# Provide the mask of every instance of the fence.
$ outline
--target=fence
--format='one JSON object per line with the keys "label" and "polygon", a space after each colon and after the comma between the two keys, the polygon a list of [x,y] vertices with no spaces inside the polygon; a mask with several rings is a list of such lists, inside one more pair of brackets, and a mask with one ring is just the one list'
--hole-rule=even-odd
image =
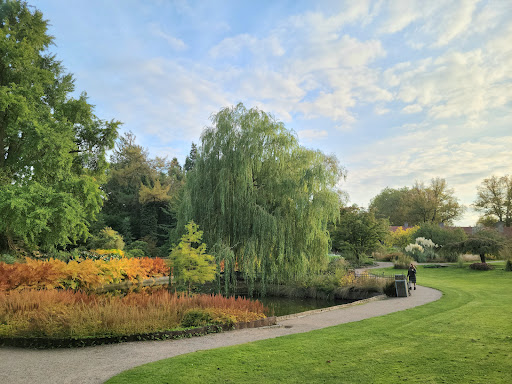
{"label": "fence", "polygon": [[380,273],[377,272],[371,273],[367,271],[361,272],[357,271],[354,271],[355,275],[355,277],[362,279],[380,279],[395,280],[395,275],[386,275],[384,272]]}

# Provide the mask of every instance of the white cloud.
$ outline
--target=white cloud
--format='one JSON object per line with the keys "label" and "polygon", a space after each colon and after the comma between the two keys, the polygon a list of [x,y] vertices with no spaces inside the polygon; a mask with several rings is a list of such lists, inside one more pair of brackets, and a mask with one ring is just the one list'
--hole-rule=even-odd
{"label": "white cloud", "polygon": [[412,104],[414,105],[409,105],[402,109],[402,112],[409,114],[417,113],[422,111],[423,109],[420,105],[416,104]]}
{"label": "white cloud", "polygon": [[149,27],[152,35],[158,37],[162,38],[174,49],[179,51],[184,50],[188,47],[187,46],[182,40],[171,35],[163,31],[161,27],[157,24],[155,23],[151,23]]}
{"label": "white cloud", "polygon": [[455,38],[466,32],[471,25],[473,13],[479,0],[461,0],[457,2],[450,2],[448,7],[444,9],[441,15],[437,18],[435,23],[431,22],[430,21],[429,26],[433,33],[439,37],[433,45],[435,47],[445,46]]}
{"label": "white cloud", "polygon": [[232,37],[226,38],[209,50],[209,54],[213,59],[226,58],[234,58],[241,54],[244,49],[248,49],[252,53],[258,57],[264,57],[268,55],[275,56],[282,56],[285,52],[277,38],[273,36],[268,37],[263,39],[259,39],[249,34],[242,34]]}
{"label": "white cloud", "polygon": [[446,53],[435,59],[420,60],[416,63],[399,64],[385,73],[385,78],[390,87],[395,88],[398,99],[410,105],[406,106],[403,111],[407,113],[418,112],[421,108],[427,111],[432,119],[447,119],[457,117],[464,117],[475,120],[480,118],[489,110],[502,107],[512,101],[511,85],[512,81],[512,49],[508,43],[507,37],[512,38],[512,34],[489,41],[487,48],[464,52],[455,51]]}
{"label": "white cloud", "polygon": [[322,139],[328,137],[328,131],[324,130],[304,129],[306,130],[300,130],[298,133],[299,139],[307,142],[311,142],[315,140],[316,139]]}
{"label": "white cloud", "polygon": [[374,112],[378,115],[384,115],[392,111],[390,110],[392,109],[382,107],[382,106],[379,105],[375,107]]}

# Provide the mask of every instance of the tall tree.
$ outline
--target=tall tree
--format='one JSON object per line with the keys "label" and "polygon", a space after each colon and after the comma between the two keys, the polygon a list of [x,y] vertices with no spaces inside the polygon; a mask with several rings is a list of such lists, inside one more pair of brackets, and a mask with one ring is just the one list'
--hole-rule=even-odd
{"label": "tall tree", "polygon": [[407,187],[396,189],[387,187],[372,199],[369,208],[374,213],[376,218],[384,218],[388,219],[391,225],[398,226],[402,226],[408,219],[406,202],[409,191]]}
{"label": "tall tree", "polygon": [[129,242],[133,239],[138,239],[142,238],[140,221],[142,206],[140,202],[140,193],[141,185],[151,186],[151,182],[156,176],[147,152],[144,148],[136,144],[136,137],[130,132],[124,135],[117,141],[115,149],[111,157],[111,163],[108,182],[103,187],[107,196],[107,200],[103,209],[102,214],[105,224],[119,232],[124,237],[125,241]]}
{"label": "tall tree", "polygon": [[449,189],[445,180],[441,178],[431,179],[430,185],[426,186],[422,183],[416,182],[409,192],[407,202],[409,216],[415,224],[428,223],[451,223],[457,218],[461,216],[464,211],[464,207],[459,204],[457,199],[454,195],[453,189]]}
{"label": "tall tree", "polygon": [[194,167],[197,157],[197,147],[195,143],[192,143],[190,152],[188,156],[186,158],[184,166],[184,171],[187,172],[191,171]]}
{"label": "tall tree", "polygon": [[25,245],[51,247],[55,245],[66,245],[88,236],[88,228],[102,206],[103,199],[99,184],[103,181],[106,166],[105,151],[113,147],[119,123],[115,121],[107,122],[96,118],[84,92],[77,100],[68,95],[74,91],[72,75],[66,74],[62,65],[48,50],[53,38],[47,34],[47,22],[38,10],[31,10],[25,1],[0,1],[0,248],[13,247],[15,240],[23,240]]}
{"label": "tall tree", "polygon": [[450,224],[455,220],[461,216],[464,211],[464,206],[460,205],[457,198],[454,195],[453,189],[448,188],[445,179],[439,178],[431,179],[430,185],[426,185],[422,182],[417,182],[410,188],[394,189],[386,188],[371,201],[370,208],[375,214],[376,218],[389,218],[392,225],[402,225],[406,222],[410,225],[416,225],[424,223],[439,223]]}
{"label": "tall tree", "polygon": [[338,216],[338,194],[333,190],[343,172],[335,158],[299,146],[296,136],[271,116],[256,109],[247,110],[241,103],[237,107],[223,109],[212,118],[213,126],[202,133],[202,145],[199,150],[194,169],[188,173],[180,213],[179,229],[192,218],[203,228],[205,241],[215,255],[218,265],[223,261],[226,278],[226,290],[230,290],[229,281],[237,268],[250,284],[258,277],[264,283],[297,277],[309,270],[315,270],[326,265],[329,246],[329,236],[326,223]]}
{"label": "tall tree", "polygon": [[512,224],[512,176],[507,175],[500,177],[494,176],[484,179],[480,186],[477,187],[477,198],[473,206],[478,211],[483,213],[483,218],[492,219],[502,222],[509,228]]}
{"label": "tall tree", "polygon": [[340,208],[340,218],[336,223],[330,226],[330,233],[332,241],[332,249],[338,251],[347,250],[353,253],[353,254],[358,261],[362,255],[370,253],[376,249],[380,243],[384,241],[388,235],[389,229],[389,222],[385,219],[376,219],[372,211],[367,211],[354,205],[353,207]]}
{"label": "tall tree", "polygon": [[108,198],[102,213],[103,222],[122,234],[125,240],[129,243],[133,240],[142,240],[147,242],[154,256],[158,253],[157,247],[162,246],[168,237],[169,227],[175,223],[175,209],[171,209],[170,204],[174,202],[183,184],[183,176],[180,164],[175,157],[170,163],[164,158],[150,158],[148,152],[141,146],[136,144],[136,137],[131,133],[127,133],[119,138],[111,159],[109,179],[104,188]]}

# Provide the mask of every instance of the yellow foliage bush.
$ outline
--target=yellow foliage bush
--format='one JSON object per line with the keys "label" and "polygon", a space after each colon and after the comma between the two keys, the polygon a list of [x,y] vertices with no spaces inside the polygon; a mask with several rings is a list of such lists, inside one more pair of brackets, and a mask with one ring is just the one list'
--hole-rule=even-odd
{"label": "yellow foliage bush", "polygon": [[397,247],[403,249],[409,244],[414,242],[414,235],[420,227],[415,225],[414,227],[403,229],[403,227],[399,227],[393,232],[390,231],[390,235],[385,239],[385,245],[389,247]]}
{"label": "yellow foliage bush", "polygon": [[149,258],[126,258],[107,260],[94,260],[88,259],[81,261],[72,260],[68,263],[55,259],[43,260],[34,260],[26,257],[26,262],[11,264],[0,263],[0,290],[5,290],[29,288],[45,289],[62,288],[93,290],[99,288],[103,285],[125,281],[140,281],[152,277],[168,275],[169,269],[165,264],[164,260],[157,258],[153,259]]}

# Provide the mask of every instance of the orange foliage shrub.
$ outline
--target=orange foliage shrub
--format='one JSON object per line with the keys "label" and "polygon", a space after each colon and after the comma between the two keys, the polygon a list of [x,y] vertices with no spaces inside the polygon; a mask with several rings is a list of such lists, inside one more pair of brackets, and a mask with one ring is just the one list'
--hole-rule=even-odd
{"label": "orange foliage shrub", "polygon": [[41,289],[64,288],[93,290],[107,284],[125,281],[140,281],[148,278],[168,275],[169,269],[165,264],[164,260],[157,258],[153,259],[149,258],[115,259],[107,261],[99,260],[70,261],[69,263],[53,259],[47,261],[35,260],[27,258],[25,263],[6,264],[0,262],[0,290],[6,290],[26,288],[36,288]]}
{"label": "orange foliage shrub", "polygon": [[19,291],[0,292],[0,337],[23,337],[76,338],[126,335],[164,331],[178,328],[184,315],[188,310],[199,308],[209,312],[214,322],[243,322],[264,318],[264,306],[259,302],[241,298],[227,298],[217,295],[198,295],[192,296],[171,294],[164,289],[154,291],[130,292],[124,297],[108,295],[89,294],[67,290],[38,290],[27,289]]}

